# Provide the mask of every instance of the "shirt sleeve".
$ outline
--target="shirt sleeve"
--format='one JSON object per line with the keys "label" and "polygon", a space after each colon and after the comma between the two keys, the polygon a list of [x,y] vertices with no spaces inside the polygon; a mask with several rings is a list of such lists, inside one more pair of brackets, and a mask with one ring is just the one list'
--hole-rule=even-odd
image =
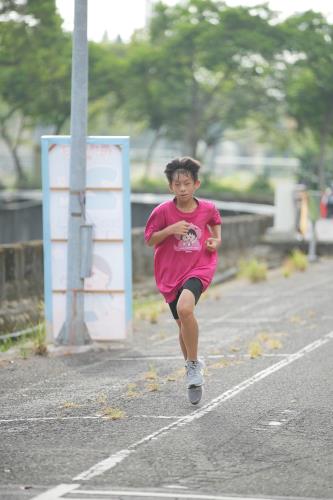
{"label": "shirt sleeve", "polygon": [[160,206],[156,206],[158,207],[155,207],[150,215],[146,224],[144,235],[145,242],[148,243],[153,233],[162,230],[165,226],[165,219],[162,207]]}
{"label": "shirt sleeve", "polygon": [[216,225],[220,225],[222,224],[222,220],[219,212],[214,204],[212,204],[212,210],[211,208],[210,218],[208,222],[209,225],[212,226]]}

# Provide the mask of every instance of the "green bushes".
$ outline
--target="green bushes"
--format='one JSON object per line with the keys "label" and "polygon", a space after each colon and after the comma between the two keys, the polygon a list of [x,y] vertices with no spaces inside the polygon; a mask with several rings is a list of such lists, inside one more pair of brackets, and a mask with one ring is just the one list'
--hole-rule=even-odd
{"label": "green bushes", "polygon": [[267,264],[263,262],[259,262],[255,257],[247,261],[242,260],[239,264],[239,276],[244,277],[248,279],[252,282],[256,282],[263,281],[267,279]]}

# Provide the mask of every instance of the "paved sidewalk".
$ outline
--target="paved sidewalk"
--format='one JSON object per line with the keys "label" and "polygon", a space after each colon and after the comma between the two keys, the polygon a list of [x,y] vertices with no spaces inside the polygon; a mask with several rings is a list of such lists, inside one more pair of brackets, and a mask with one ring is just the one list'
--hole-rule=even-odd
{"label": "paved sidewalk", "polygon": [[0,498],[4,500],[27,498],[56,499],[199,498],[203,499],[250,498],[333,498],[332,470],[333,462],[333,438],[331,422],[333,399],[331,379],[333,347],[332,307],[333,285],[333,259],[323,259],[303,273],[296,273],[286,280],[279,271],[272,271],[267,281],[255,285],[239,280],[213,288],[200,299],[197,310],[200,326],[200,351],[206,360],[207,368],[204,398],[199,407],[193,407],[187,402],[183,374],[183,361],[180,355],[175,324],[168,311],[159,314],[156,325],[144,320],[136,320],[132,345],[118,350],[94,352],[68,356],[0,361]]}

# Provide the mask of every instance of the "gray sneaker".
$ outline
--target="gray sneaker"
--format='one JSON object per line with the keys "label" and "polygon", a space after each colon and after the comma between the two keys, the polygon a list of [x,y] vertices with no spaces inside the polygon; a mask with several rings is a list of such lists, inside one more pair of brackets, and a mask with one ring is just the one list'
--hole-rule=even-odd
{"label": "gray sneaker", "polygon": [[186,371],[186,380],[187,388],[198,387],[202,386],[204,383],[203,371],[204,369],[204,363],[201,359],[196,361],[186,361],[185,365]]}

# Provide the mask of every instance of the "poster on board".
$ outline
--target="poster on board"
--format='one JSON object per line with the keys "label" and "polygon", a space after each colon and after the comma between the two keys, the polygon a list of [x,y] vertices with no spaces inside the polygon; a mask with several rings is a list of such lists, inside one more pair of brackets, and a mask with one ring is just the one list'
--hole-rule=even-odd
{"label": "poster on board", "polygon": [[[127,339],[131,332],[132,307],[131,242],[129,159],[129,137],[88,137],[87,142],[86,209],[86,222],[93,225],[92,275],[84,280],[84,318],[92,340],[110,341]],[[70,146],[70,136],[42,136],[43,212],[45,296],[45,312],[47,328],[49,338],[56,339],[66,318],[67,264]]]}

